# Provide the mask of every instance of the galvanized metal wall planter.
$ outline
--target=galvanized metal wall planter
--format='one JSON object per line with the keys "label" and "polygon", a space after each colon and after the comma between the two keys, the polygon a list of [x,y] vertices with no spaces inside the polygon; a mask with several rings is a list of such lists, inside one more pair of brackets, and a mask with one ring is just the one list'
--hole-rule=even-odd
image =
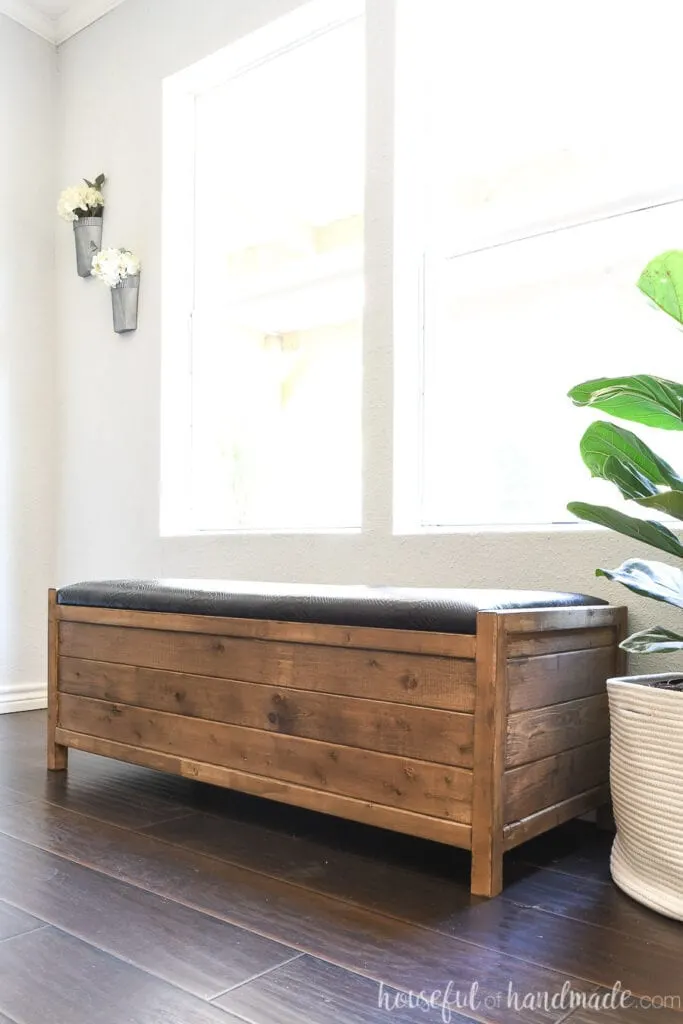
{"label": "galvanized metal wall planter", "polygon": [[138,310],[140,277],[139,273],[126,278],[111,289],[113,322],[114,332],[120,334],[131,332],[137,330],[138,320]]}
{"label": "galvanized metal wall planter", "polygon": [[80,218],[73,223],[78,275],[83,278],[91,277],[93,255],[102,248],[103,216]]}
{"label": "galvanized metal wall planter", "polygon": [[83,278],[90,277],[93,255],[101,249],[104,206],[105,202],[102,190],[105,182],[105,174],[101,174],[93,181],[84,178],[80,184],[64,189],[60,195],[57,209],[58,215],[68,222],[73,223],[78,275]]}

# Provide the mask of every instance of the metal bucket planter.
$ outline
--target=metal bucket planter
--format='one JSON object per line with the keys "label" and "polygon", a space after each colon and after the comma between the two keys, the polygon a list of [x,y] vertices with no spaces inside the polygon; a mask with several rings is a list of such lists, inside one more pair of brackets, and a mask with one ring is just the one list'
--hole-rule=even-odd
{"label": "metal bucket planter", "polygon": [[662,914],[683,921],[683,797],[681,793],[683,774],[683,692],[652,687],[649,682],[676,679],[676,672],[652,676],[636,676],[608,680],[611,729],[611,789],[617,833],[611,856],[611,872],[615,883],[632,898]]}
{"label": "metal bucket planter", "polygon": [[136,330],[138,321],[138,309],[140,274],[130,276],[111,289],[113,321],[114,331],[119,334]]}
{"label": "metal bucket planter", "polygon": [[91,276],[93,254],[101,249],[103,222],[103,217],[86,217],[77,219],[73,224],[74,232],[78,275],[83,278]]}

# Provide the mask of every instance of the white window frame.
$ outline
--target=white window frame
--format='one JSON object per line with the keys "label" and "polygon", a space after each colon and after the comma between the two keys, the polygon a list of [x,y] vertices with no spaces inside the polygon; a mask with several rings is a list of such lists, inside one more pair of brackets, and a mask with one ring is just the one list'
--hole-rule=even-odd
{"label": "white window frame", "polygon": [[227,529],[223,531],[198,529],[192,507],[192,356],[195,289],[195,148],[187,142],[195,137],[197,97],[271,60],[361,16],[365,10],[364,0],[313,0],[163,81],[162,210],[161,369],[161,443],[160,536],[181,536],[210,533],[262,533],[361,532],[357,530],[269,530]]}
{"label": "white window frame", "polygon": [[[679,186],[649,190],[604,203],[578,215],[558,215],[511,230],[502,229],[479,239],[473,247],[463,240],[426,237],[423,199],[430,182],[414,154],[425,152],[420,111],[429,100],[420,76],[419,57],[412,45],[414,8],[424,0],[397,0],[394,127],[395,137],[394,182],[394,314],[393,531],[393,535],[568,532],[599,530],[598,526],[569,519],[549,522],[513,523],[429,523],[423,522],[425,371],[429,293],[435,265],[478,252],[683,201],[683,190]],[[419,13],[428,16],[424,7]]]}

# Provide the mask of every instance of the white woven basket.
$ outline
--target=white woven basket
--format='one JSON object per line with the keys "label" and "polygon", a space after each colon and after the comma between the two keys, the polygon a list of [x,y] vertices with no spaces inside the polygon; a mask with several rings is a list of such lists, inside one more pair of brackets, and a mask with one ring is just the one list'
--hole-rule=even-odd
{"label": "white woven basket", "polygon": [[608,680],[611,729],[611,788],[617,832],[611,855],[611,872],[615,883],[630,896],[660,913],[683,921],[683,692],[658,689],[642,684],[649,680],[671,678],[674,672],[653,676],[640,676]]}

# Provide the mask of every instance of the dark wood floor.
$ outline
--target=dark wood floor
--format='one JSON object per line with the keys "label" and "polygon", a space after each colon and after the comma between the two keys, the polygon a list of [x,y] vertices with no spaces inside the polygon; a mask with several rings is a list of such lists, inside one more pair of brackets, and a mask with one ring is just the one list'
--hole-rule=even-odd
{"label": "dark wood floor", "polygon": [[[469,857],[460,852],[72,751],[69,774],[47,775],[44,766],[44,714],[0,715],[0,1024],[231,1024],[355,1024],[483,1021],[606,1024],[647,1020],[683,1024],[683,927],[644,909],[612,887],[608,869],[610,837],[582,821],[558,830],[510,854],[504,895],[489,902],[468,895]],[[594,1000],[617,982],[639,996],[629,1010],[573,1009],[544,1004],[566,984]],[[673,997],[681,1012],[639,1005],[641,998]],[[433,998],[431,1009],[418,997]]]}

